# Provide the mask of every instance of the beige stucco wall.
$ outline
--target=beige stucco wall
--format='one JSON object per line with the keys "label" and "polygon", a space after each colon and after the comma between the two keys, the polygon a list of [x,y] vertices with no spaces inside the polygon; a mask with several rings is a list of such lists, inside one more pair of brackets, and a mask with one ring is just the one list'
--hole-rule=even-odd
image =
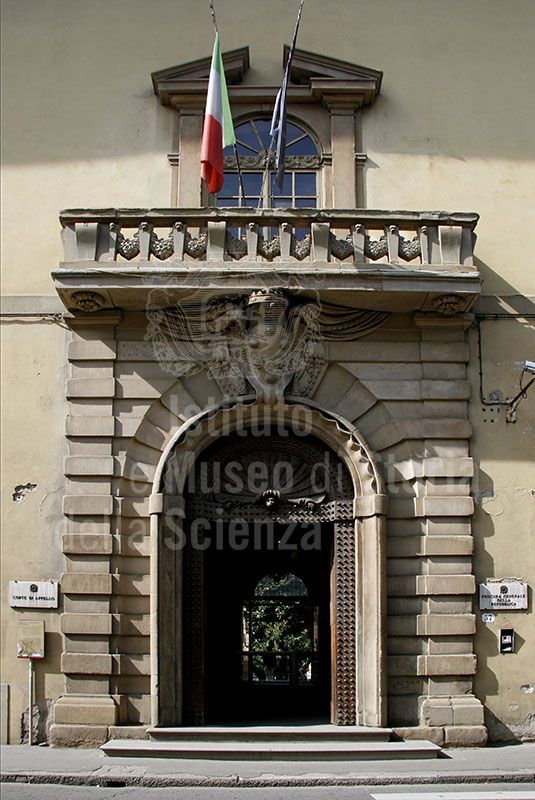
{"label": "beige stucco wall", "polygon": [[[64,570],[64,558],[61,552],[61,504],[64,491],[63,460],[66,449],[64,435],[66,402],[63,398],[66,369],[67,371],[65,325],[47,320],[9,318],[1,327],[3,379],[2,384],[2,472],[1,505],[2,509],[1,588],[1,681],[10,685],[10,742],[20,741],[22,711],[28,707],[28,665],[26,660],[17,658],[17,633],[19,620],[45,620],[45,659],[35,663],[35,696],[37,701],[57,698],[63,690],[64,680],[60,672],[60,656],[63,648],[58,611],[9,609],[9,580],[58,580]],[[33,490],[20,495],[24,498],[17,502],[13,497],[16,486],[35,485]]]}
{"label": "beige stucco wall", "polygon": [[[476,467],[473,491],[476,507],[473,524],[475,540],[474,572],[479,583],[489,578],[515,578],[528,582],[531,588],[528,611],[495,612],[495,622],[487,624],[481,623],[481,614],[477,614],[478,626],[476,645],[478,656],[478,669],[475,680],[475,693],[486,707],[486,720],[491,738],[508,738],[511,730],[516,736],[525,736],[530,729],[533,737],[533,705],[534,689],[533,660],[535,652],[533,637],[533,590],[535,571],[535,551],[533,545],[533,533],[535,529],[535,478],[533,464],[535,448],[535,426],[533,393],[519,403],[515,424],[505,422],[503,407],[481,405],[478,395],[479,380],[477,358],[473,358],[469,372],[472,385],[470,415],[474,429],[472,452]],[[519,363],[535,351],[535,321],[507,320],[482,322],[483,371],[485,396],[500,389],[505,397],[513,396],[518,391]],[[501,628],[514,628],[516,637],[515,655],[499,655],[499,632]],[[476,331],[471,331],[471,351],[477,353]]]}
{"label": "beige stucco wall", "polygon": [[[307,0],[299,36],[299,47],[385,71],[381,93],[373,107],[363,112],[363,150],[368,153],[364,193],[367,207],[475,211],[479,212],[477,263],[485,279],[483,293],[509,297],[509,310],[535,313],[531,301],[519,306],[518,295],[535,295],[529,230],[535,183],[532,137],[535,115],[532,98],[534,7],[532,0],[449,0],[361,0],[328,7],[320,0]],[[171,171],[166,155],[175,149],[175,113],[161,106],[152,89],[150,72],[211,54],[213,35],[207,8],[169,0],[94,0],[90,2],[55,0],[3,0],[3,293],[28,299],[16,309],[35,311],[41,295],[54,295],[50,272],[62,258],[57,214],[64,207],[168,206],[171,196]],[[63,478],[65,334],[59,325],[26,318],[3,328],[4,405],[3,473],[4,545],[2,602],[6,602],[9,579],[62,576],[58,529]],[[480,499],[474,520],[477,578],[516,576],[535,582],[532,548],[535,477],[533,468],[534,392],[519,406],[517,424],[484,422],[478,398],[477,348],[471,331],[471,419],[475,428],[472,453],[480,469],[476,491],[495,494]],[[535,683],[530,669],[535,657],[531,611],[499,616],[494,626],[479,626],[476,648],[480,661],[475,690],[491,712],[511,728],[524,725],[534,698],[520,687]],[[252,63],[246,82],[279,84],[282,74],[282,44],[290,39],[296,10],[284,0],[272,0],[268,14],[259,0],[226,0],[217,7],[223,50],[249,45]],[[521,361],[535,358],[534,328],[511,321],[484,324],[484,367],[486,392],[499,388],[505,397],[515,394]],[[14,658],[15,622],[23,614],[3,607],[3,679],[12,686],[11,736],[16,740],[25,704],[26,667]],[[64,685],[59,673],[59,619],[53,612],[46,613],[51,655],[39,689],[40,697],[58,697]],[[497,656],[496,630],[513,626],[520,635],[515,656]],[[10,498],[15,486],[30,481],[39,488],[16,505]]]}

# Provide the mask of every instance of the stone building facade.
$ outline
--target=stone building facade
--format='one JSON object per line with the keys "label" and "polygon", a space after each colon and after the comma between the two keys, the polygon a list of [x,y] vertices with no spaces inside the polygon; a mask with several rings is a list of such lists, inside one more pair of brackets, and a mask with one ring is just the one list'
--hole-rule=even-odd
{"label": "stone building facade", "polygon": [[[265,574],[293,573],[303,580],[318,612],[318,693],[309,695],[313,715],[338,725],[389,726],[404,738],[422,738],[446,745],[484,744],[488,738],[531,737],[529,607],[484,624],[477,601],[477,584],[493,579],[532,580],[528,542],[532,497],[529,487],[532,400],[527,394],[510,423],[515,380],[534,340],[528,291],[493,279],[479,252],[487,227],[474,250],[483,203],[462,203],[449,184],[442,202],[440,180],[426,195],[438,211],[372,210],[374,158],[362,150],[385,137],[372,121],[393,103],[388,71],[375,56],[373,69],[314,52],[314,35],[304,27],[291,74],[288,119],[316,151],[289,156],[288,175],[314,175],[314,202],[297,197],[300,178],[293,178],[289,198],[263,208],[205,195],[199,180],[199,153],[209,62],[196,52],[180,66],[161,69],[153,51],[151,114],[161,124],[155,182],[170,189],[170,205],[149,185],[144,206],[128,208],[127,180],[118,171],[116,188],[80,190],[83,168],[65,196],[77,207],[60,213],[63,253],[45,266],[47,290],[38,295],[22,286],[5,305],[17,347],[28,346],[46,374],[40,404],[26,412],[38,425],[23,435],[27,454],[14,460],[13,469],[51,470],[26,491],[24,478],[16,477],[21,500],[6,513],[7,580],[60,580],[60,608],[44,612],[48,648],[36,681],[36,700],[53,700],[52,744],[96,746],[114,736],[144,736],[146,728],[261,718],[264,707],[250,672],[244,682],[244,660],[253,658],[240,639],[241,612]],[[255,66],[255,48],[268,57],[247,26],[240,33],[250,44],[223,54],[236,126],[268,120],[279,84]],[[5,706],[13,742],[24,704],[21,661],[11,656],[18,620],[38,613],[5,607]],[[501,373],[485,336],[490,320],[516,329],[494,340],[508,371]],[[496,637],[499,629],[517,629],[517,652],[498,656]],[[251,187],[266,158],[261,154],[240,156]],[[28,523],[41,537],[26,565],[24,560]],[[298,689],[292,708],[276,707],[276,715],[294,718],[303,712]],[[382,189],[383,207],[397,209],[398,193]],[[214,477],[246,474],[238,489]],[[262,524],[273,532],[271,540],[253,537]],[[303,545],[310,530],[318,534],[317,547]],[[505,388],[486,396],[488,378]],[[236,174],[236,157],[226,157],[228,175]],[[461,211],[441,211],[452,196]],[[31,386],[28,366],[15,368]],[[407,208],[418,208],[409,185]],[[83,209],[85,195],[99,199]],[[314,477],[323,463],[321,487]],[[43,480],[50,485],[38,503]]]}

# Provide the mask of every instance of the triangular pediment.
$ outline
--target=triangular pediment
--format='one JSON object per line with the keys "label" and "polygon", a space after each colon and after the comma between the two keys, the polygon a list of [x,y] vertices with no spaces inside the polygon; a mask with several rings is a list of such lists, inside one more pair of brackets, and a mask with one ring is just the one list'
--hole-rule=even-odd
{"label": "triangular pediment", "polygon": [[[383,73],[379,71],[359,65],[296,48],[293,56],[290,77],[291,82],[297,84],[309,84],[311,80],[319,78],[327,78],[341,81],[354,80],[372,81],[376,87],[376,94],[379,91]],[[283,54],[283,65],[287,60],[290,46],[285,44]]]}
{"label": "triangular pediment", "polygon": [[[211,63],[211,55],[204,58],[154,72],[151,76],[155,92],[159,95],[163,86],[198,80],[207,80],[209,76]],[[242,82],[244,74],[248,69],[250,64],[248,46],[222,53],[227,85],[238,84]]]}
{"label": "triangular pediment", "polygon": [[[288,94],[289,102],[319,102],[328,106],[341,103],[357,108],[371,103],[379,92],[383,73],[376,70],[296,48],[293,57]],[[199,106],[204,102],[210,70],[211,55],[204,58],[154,72],[151,76],[155,92],[163,105],[181,108]],[[222,54],[231,101],[240,103],[269,102],[276,96],[279,86],[243,86],[243,78],[250,65],[248,46]],[[287,61],[289,46],[283,45],[283,68]]]}

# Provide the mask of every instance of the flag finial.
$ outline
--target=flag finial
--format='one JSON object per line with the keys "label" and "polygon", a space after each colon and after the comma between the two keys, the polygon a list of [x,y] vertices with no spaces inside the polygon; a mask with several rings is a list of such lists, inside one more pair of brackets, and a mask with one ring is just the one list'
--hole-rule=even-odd
{"label": "flag finial", "polygon": [[215,12],[214,1],[215,0],[210,0],[209,4],[211,16],[216,34],[219,34],[218,29]]}

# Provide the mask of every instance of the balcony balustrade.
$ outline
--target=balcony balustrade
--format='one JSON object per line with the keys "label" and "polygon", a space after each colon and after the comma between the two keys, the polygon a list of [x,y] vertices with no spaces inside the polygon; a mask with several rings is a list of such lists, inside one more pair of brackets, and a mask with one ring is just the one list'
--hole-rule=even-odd
{"label": "balcony balustrade", "polygon": [[256,289],[259,282],[327,293],[331,301],[347,304],[386,307],[402,300],[402,310],[423,310],[428,293],[455,293],[464,299],[457,310],[466,310],[479,291],[479,274],[473,265],[474,231],[479,215],[470,213],[350,210],[220,208],[170,209],[140,209],[68,210],[60,213],[65,260],[53,274],[58,292],[68,308],[89,308],[89,301],[82,306],[72,292],[97,292],[101,297],[96,307],[142,308],[149,284],[165,286],[177,296],[198,286],[199,275],[212,291],[230,291],[246,283]]}

